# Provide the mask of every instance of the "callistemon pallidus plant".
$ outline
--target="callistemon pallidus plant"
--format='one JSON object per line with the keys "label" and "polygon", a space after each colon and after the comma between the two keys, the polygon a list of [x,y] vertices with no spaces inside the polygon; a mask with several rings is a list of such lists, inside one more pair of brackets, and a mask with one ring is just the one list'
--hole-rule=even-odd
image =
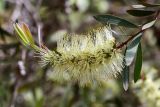
{"label": "callistemon pallidus plant", "polygon": [[100,84],[104,82],[113,77],[117,77],[117,75],[121,73],[123,66],[123,55],[121,54],[121,50],[116,48],[116,43],[115,39],[112,34],[111,29],[108,25],[96,28],[85,34],[80,35],[76,34],[65,34],[57,43],[57,49],[53,51],[52,51],[45,47],[39,47],[35,45],[34,41],[30,32],[26,24],[22,23],[23,24],[15,23],[14,25],[15,31],[16,31],[21,42],[26,46],[28,46],[33,49],[37,52],[40,59],[40,63],[44,66],[48,64],[53,68],[53,72],[52,72],[48,75],[54,79],[54,80],[59,81],[68,81],[77,82],[82,86],[91,85],[96,83]]}

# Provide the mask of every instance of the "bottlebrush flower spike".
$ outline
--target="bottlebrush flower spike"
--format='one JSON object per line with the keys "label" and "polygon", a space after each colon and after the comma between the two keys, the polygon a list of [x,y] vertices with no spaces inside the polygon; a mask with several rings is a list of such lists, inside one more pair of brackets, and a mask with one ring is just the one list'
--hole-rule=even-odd
{"label": "bottlebrush flower spike", "polygon": [[[99,27],[90,31],[91,32],[82,35],[72,34],[67,34],[62,37],[57,43],[57,49],[56,51],[52,51],[45,47],[46,48],[40,48],[38,51],[38,55],[41,60],[40,63],[44,66],[48,64],[52,65],[53,71],[49,73],[49,77],[53,79],[54,80],[61,82],[65,81],[78,82],[81,86],[85,86],[94,84],[96,83],[101,84],[101,83],[106,81],[110,78],[115,77],[119,74],[121,73],[123,66],[123,55],[121,54],[121,50],[115,48],[115,43],[116,45],[115,39],[112,35],[111,28],[108,26],[102,26],[104,27]],[[21,38],[19,31],[17,32],[20,38]],[[22,40],[22,42],[26,42],[25,44],[27,43],[26,40]],[[15,26],[15,30],[17,31],[17,29]]]}

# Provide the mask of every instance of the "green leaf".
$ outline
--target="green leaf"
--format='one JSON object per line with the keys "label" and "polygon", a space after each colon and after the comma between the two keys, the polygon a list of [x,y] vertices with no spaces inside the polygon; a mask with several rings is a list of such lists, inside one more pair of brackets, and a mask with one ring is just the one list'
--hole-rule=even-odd
{"label": "green leaf", "polygon": [[[129,86],[129,66],[126,65],[126,62],[124,58],[124,62],[122,63],[124,63],[124,67],[122,72],[123,86],[124,90],[127,91]],[[126,47],[125,53],[124,57],[126,55],[126,51],[127,49]]]}
{"label": "green leaf", "polygon": [[140,3],[147,7],[156,7],[160,6],[160,4],[153,4],[147,3],[143,0],[139,0]]}
{"label": "green leaf", "polygon": [[134,58],[137,51],[138,45],[141,39],[142,33],[139,33],[136,37],[135,36],[131,42],[127,47],[125,58],[126,64],[128,66],[132,64],[130,63],[132,63]]}
{"label": "green leaf", "polygon": [[140,17],[147,16],[151,15],[155,13],[155,11],[147,10],[137,9],[133,9],[131,10],[127,10],[127,14],[128,13],[133,16]]}
{"label": "green leaf", "polygon": [[25,23],[22,23],[22,29],[25,34],[30,42],[30,43],[34,44],[33,36],[32,35],[28,27]]}
{"label": "green leaf", "polygon": [[39,49],[39,47],[35,45],[33,37],[29,29],[25,23],[21,24],[17,23],[14,23],[13,26],[15,31],[16,31],[18,39],[20,40],[23,45],[27,47],[28,46],[37,51],[42,51],[40,47]]}
{"label": "green leaf", "polygon": [[16,32],[17,32],[18,36],[17,36],[23,44],[23,45],[27,46],[29,43],[29,42],[25,34],[18,24],[15,24],[13,25]]}
{"label": "green leaf", "polygon": [[139,43],[137,51],[136,59],[135,63],[134,72],[134,82],[136,82],[140,77],[142,65],[142,54],[141,43]]}
{"label": "green leaf", "polygon": [[132,28],[137,28],[138,26],[126,20],[115,16],[109,15],[98,15],[94,16],[95,19],[100,22],[104,24],[109,24],[107,23],[119,26],[122,26]]}
{"label": "green leaf", "polygon": [[125,91],[127,91],[129,86],[129,66],[125,66],[123,70],[123,87]]}
{"label": "green leaf", "polygon": [[144,30],[153,26],[155,23],[157,19],[156,17],[156,19],[143,25],[142,28],[142,30]]}

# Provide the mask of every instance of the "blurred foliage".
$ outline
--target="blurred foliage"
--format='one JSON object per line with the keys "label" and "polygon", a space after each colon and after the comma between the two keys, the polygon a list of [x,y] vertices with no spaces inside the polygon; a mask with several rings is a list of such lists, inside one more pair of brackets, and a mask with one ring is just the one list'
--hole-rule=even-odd
{"label": "blurred foliage", "polygon": [[[89,88],[80,88],[75,84],[67,83],[59,84],[48,79],[48,73],[52,69],[49,67],[42,68],[38,63],[33,51],[23,47],[17,40],[12,25],[15,20],[22,21],[29,25],[37,43],[38,41],[38,27],[41,26],[41,31],[42,39],[45,45],[52,49],[56,48],[56,41],[66,32],[73,32],[80,33],[91,26],[95,26],[98,22],[94,20],[93,16],[101,14],[112,14],[129,20],[136,25],[141,25],[153,19],[153,16],[148,13],[151,16],[145,17],[135,17],[127,14],[126,10],[132,9],[132,5],[136,5],[139,4],[138,0],[128,1],[130,0],[0,0],[0,107],[107,107],[160,107],[160,87],[159,83],[160,71],[160,22],[158,19],[155,25],[144,32],[142,41],[143,63],[144,61],[141,72],[141,79],[130,85],[129,89],[125,92],[122,87],[122,81],[121,76],[116,80],[109,80],[100,87],[95,85]],[[121,37],[114,35],[120,41],[124,41],[127,37],[126,35],[137,31],[132,29],[126,30],[126,28],[120,27],[117,28],[113,26],[113,28]],[[150,4],[159,4],[160,0],[143,0],[149,4],[150,8],[154,10],[154,7],[159,5],[151,6]],[[130,72],[130,77],[133,78],[133,71],[134,66],[132,66]],[[135,14],[131,11],[128,13]],[[144,4],[145,7],[148,4]],[[132,83],[131,79],[129,82]]]}

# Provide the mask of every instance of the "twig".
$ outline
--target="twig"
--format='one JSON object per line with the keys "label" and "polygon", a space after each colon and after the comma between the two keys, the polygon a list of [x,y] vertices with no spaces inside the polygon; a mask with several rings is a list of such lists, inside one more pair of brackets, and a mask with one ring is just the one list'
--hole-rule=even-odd
{"label": "twig", "polygon": [[8,107],[15,107],[15,102],[17,95],[17,90],[19,86],[18,78],[17,78],[14,85],[13,94],[12,94],[10,102]]}
{"label": "twig", "polygon": [[0,36],[3,34],[10,36],[13,36],[11,33],[6,30],[4,30],[4,29],[0,27]]}
{"label": "twig", "polygon": [[24,6],[26,9],[31,15],[31,16],[35,22],[36,24],[37,29],[39,25],[42,27],[42,25],[40,17],[37,11],[38,10],[40,9],[36,9],[30,2],[30,0],[24,0],[23,2]]}
{"label": "twig", "polygon": [[138,32],[130,37],[124,42],[123,41],[120,45],[116,46],[116,49],[119,49],[126,45],[127,45],[128,41],[129,42],[140,33],[141,33],[145,30],[142,30]]}
{"label": "twig", "polygon": [[1,50],[6,49],[4,50],[8,49],[15,48],[19,46],[21,44],[19,43],[12,43],[10,44],[2,44],[0,45],[0,49],[3,49]]}
{"label": "twig", "polygon": [[[142,28],[146,23],[142,25],[141,28],[142,30],[141,30],[127,39],[126,41],[121,43],[120,45],[116,46],[116,49],[119,49],[126,45],[127,45],[128,41],[129,42],[140,33],[141,33],[149,28],[145,29],[143,29]],[[159,15],[160,11],[160,10],[158,10],[155,16],[155,18],[156,20]]]}

